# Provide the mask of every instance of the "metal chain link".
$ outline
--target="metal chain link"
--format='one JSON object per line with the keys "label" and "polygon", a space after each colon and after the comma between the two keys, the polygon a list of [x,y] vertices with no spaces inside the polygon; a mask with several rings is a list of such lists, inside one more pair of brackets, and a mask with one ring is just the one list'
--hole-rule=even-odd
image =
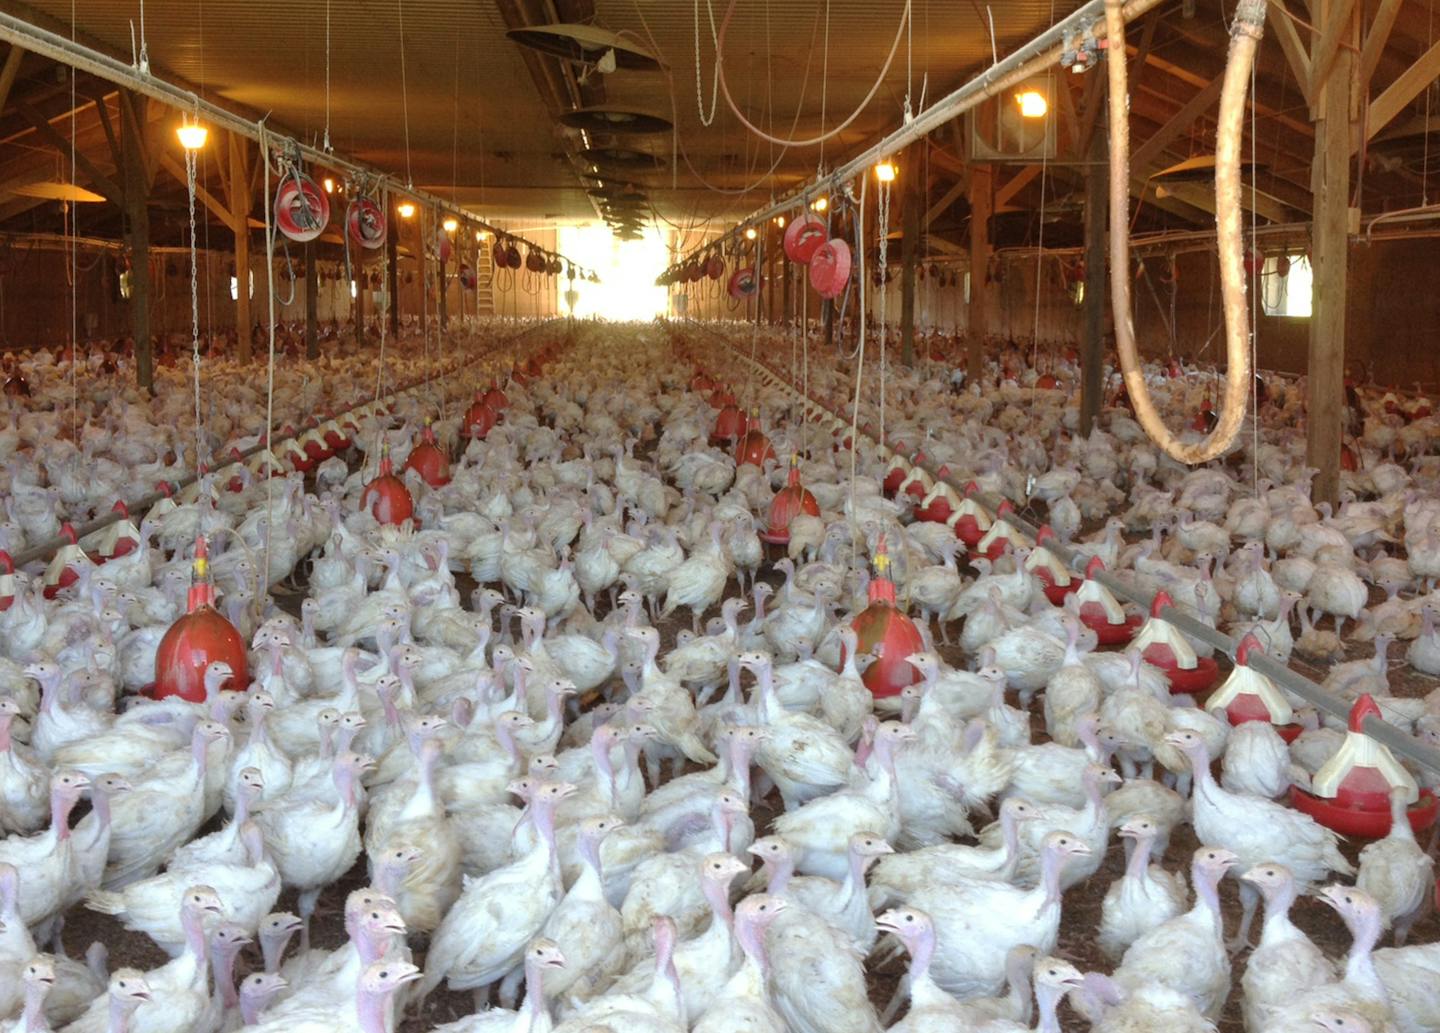
{"label": "metal chain link", "polygon": [[184,151],[187,179],[190,256],[190,282],[192,329],[192,364],[197,474],[205,453],[203,442],[203,429],[201,409],[201,357],[199,345],[198,282],[198,265],[195,205],[197,189],[196,176],[197,151],[188,148]]}

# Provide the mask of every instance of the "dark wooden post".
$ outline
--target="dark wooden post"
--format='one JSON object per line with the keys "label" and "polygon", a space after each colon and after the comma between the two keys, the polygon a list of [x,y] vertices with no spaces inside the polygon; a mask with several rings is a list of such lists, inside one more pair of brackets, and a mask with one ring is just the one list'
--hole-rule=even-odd
{"label": "dark wooden post", "polygon": [[398,285],[398,238],[400,229],[397,208],[392,202],[387,223],[386,254],[389,301],[390,336],[399,337],[399,315],[400,311]]}
{"label": "dark wooden post", "polygon": [[253,175],[249,155],[249,142],[234,132],[226,134],[229,160],[229,174],[226,181],[231,225],[234,236],[236,279],[236,310],[237,356],[243,363],[252,359],[252,326],[250,280],[250,239],[249,218],[251,211],[253,188]]}
{"label": "dark wooden post", "polygon": [[[1104,109],[1098,116],[1099,122],[1090,142],[1086,176],[1085,225],[1084,325],[1082,343],[1082,362],[1080,428],[1082,436],[1089,435],[1102,407],[1103,389],[1105,308],[1107,287],[1108,147]],[[1103,106],[1103,98],[1095,102]]]}
{"label": "dark wooden post", "polygon": [[993,167],[977,163],[971,167],[969,199],[971,208],[970,246],[969,350],[967,356],[967,384],[977,383],[982,375],[984,358],[984,341],[989,329],[991,290],[987,275],[991,248],[989,237],[989,222],[993,209]]}
{"label": "dark wooden post", "polygon": [[916,316],[916,275],[919,259],[920,209],[924,201],[922,163],[919,159],[921,152],[918,145],[909,150],[913,160],[906,163],[908,167],[899,171],[904,180],[902,220],[902,242],[901,253],[902,263],[901,362],[909,367],[915,360],[914,344]]}
{"label": "dark wooden post", "polygon": [[305,337],[307,358],[314,360],[319,357],[318,336],[318,272],[316,266],[315,248],[313,242],[307,242],[304,247],[306,306]]}
{"label": "dark wooden post", "polygon": [[150,227],[148,202],[152,180],[145,139],[148,99],[145,95],[121,90],[122,149],[124,169],[124,209],[131,264],[131,328],[135,349],[137,380],[139,386],[152,393],[154,376],[151,331]]}

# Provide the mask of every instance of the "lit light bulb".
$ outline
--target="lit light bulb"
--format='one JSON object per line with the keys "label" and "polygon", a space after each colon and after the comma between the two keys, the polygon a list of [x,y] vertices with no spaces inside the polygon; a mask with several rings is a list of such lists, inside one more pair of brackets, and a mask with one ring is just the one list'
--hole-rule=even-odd
{"label": "lit light bulb", "polygon": [[183,149],[190,151],[199,150],[204,146],[208,137],[208,128],[198,123],[183,122],[177,129],[177,136]]}
{"label": "lit light bulb", "polygon": [[324,191],[328,194],[334,192],[335,184],[333,177],[326,176],[323,180],[323,185]]}
{"label": "lit light bulb", "polygon": [[889,183],[895,180],[897,174],[895,165],[888,161],[884,161],[875,165],[875,173],[878,181],[885,183]]}
{"label": "lit light bulb", "polygon": [[1048,112],[1048,102],[1044,94],[1036,90],[1031,89],[1017,94],[1016,99],[1021,115],[1026,118],[1044,118]]}
{"label": "lit light bulb", "polygon": [[442,226],[447,233],[454,233],[458,228],[459,224],[457,219],[453,217],[449,217],[444,220]]}
{"label": "lit light bulb", "polygon": [[410,219],[414,214],[416,209],[414,204],[407,201],[399,204],[397,209],[398,213],[402,219]]}
{"label": "lit light bulb", "polygon": [[755,240],[757,236],[757,232],[754,227],[750,227],[745,230],[745,235],[748,240]]}
{"label": "lit light bulb", "polygon": [[775,221],[778,226],[783,229],[786,223],[785,217],[783,215],[775,217]]}
{"label": "lit light bulb", "polygon": [[811,204],[811,208],[818,212],[823,212],[827,210],[828,206],[828,199],[822,196],[815,199]]}
{"label": "lit light bulb", "polygon": [[482,230],[477,230],[475,233],[475,240],[478,242],[484,242],[488,236],[486,232]]}

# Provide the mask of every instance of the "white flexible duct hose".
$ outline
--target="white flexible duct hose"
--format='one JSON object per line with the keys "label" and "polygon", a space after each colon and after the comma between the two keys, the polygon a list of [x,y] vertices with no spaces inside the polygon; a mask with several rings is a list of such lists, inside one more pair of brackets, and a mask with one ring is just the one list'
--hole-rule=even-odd
{"label": "white flexible duct hose", "polygon": [[1244,111],[1250,75],[1266,15],[1267,0],[1240,0],[1231,27],[1231,39],[1220,99],[1216,149],[1216,190],[1217,240],[1227,352],[1226,381],[1221,411],[1214,431],[1199,443],[1185,443],[1170,434],[1148,391],[1134,338],[1129,261],[1129,143],[1127,65],[1123,0],[1106,0],[1106,23],[1110,126],[1110,203],[1111,295],[1117,348],[1125,384],[1139,422],[1149,436],[1172,458],[1191,465],[1217,458],[1232,445],[1244,421],[1252,379],[1243,256],[1240,165]]}

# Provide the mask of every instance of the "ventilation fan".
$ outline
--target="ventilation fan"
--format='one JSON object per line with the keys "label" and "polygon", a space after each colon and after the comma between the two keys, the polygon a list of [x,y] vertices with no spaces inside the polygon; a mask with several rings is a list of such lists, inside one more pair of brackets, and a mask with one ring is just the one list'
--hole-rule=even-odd
{"label": "ventilation fan", "polygon": [[509,30],[506,35],[518,44],[558,58],[576,62],[599,65],[601,72],[613,71],[616,67],[634,70],[659,70],[664,67],[655,56],[616,34],[592,25],[564,23],[520,27]]}
{"label": "ventilation fan", "polygon": [[1055,86],[1051,77],[1045,76],[1024,81],[972,110],[968,117],[970,160],[977,161],[1035,162],[1054,158],[1056,154],[1056,114],[1054,106]]}

